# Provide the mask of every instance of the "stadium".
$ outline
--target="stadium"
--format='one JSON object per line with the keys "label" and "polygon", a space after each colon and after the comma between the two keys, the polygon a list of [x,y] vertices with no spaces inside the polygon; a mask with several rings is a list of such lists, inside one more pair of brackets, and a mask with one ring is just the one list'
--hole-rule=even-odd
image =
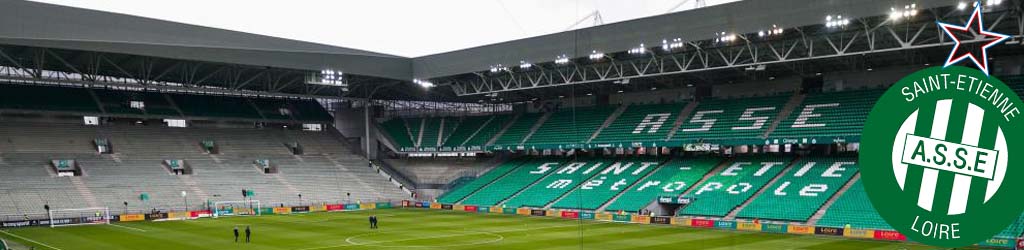
{"label": "stadium", "polygon": [[[341,249],[935,249],[909,240],[878,215],[865,190],[859,170],[875,167],[859,164],[861,133],[876,102],[894,82],[917,70],[944,65],[954,44],[980,46],[992,40],[983,36],[949,39],[938,23],[967,23],[975,6],[983,6],[985,28],[1011,37],[1003,44],[989,48],[988,69],[1019,94],[1024,95],[1024,6],[1020,0],[748,0],[709,4],[702,0],[676,1],[670,12],[603,23],[600,11],[583,17],[567,30],[418,56],[404,56],[43,2],[0,0],[0,250],[147,249],[263,249],[318,250]],[[973,248],[1024,249],[1024,214],[996,236],[976,244]],[[952,183],[954,176],[942,174],[939,181]]]}

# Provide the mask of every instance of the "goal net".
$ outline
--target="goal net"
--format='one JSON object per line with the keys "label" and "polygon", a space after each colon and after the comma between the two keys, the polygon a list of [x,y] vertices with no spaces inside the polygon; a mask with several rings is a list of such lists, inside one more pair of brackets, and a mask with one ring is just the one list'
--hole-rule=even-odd
{"label": "goal net", "polygon": [[55,209],[49,210],[49,223],[51,227],[73,226],[80,225],[110,224],[110,213],[108,207],[92,207],[90,208]]}
{"label": "goal net", "polygon": [[214,217],[223,216],[257,216],[261,215],[261,204],[259,200],[251,200],[247,201],[219,201],[214,203],[213,214]]}

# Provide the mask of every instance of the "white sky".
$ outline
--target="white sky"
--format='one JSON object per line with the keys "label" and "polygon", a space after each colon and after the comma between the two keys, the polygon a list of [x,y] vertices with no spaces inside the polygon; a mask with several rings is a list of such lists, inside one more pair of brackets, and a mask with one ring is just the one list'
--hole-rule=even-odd
{"label": "white sky", "polygon": [[[150,0],[36,0],[43,2],[147,17],[178,22],[366,50],[409,57],[422,56],[563,31],[582,18],[597,10],[606,24],[621,21],[662,14],[683,1],[679,0],[359,0],[293,0],[287,1],[197,0],[154,1]],[[708,6],[735,0],[707,0]],[[692,0],[678,10],[694,8]],[[588,20],[576,28],[589,27],[594,23]]]}

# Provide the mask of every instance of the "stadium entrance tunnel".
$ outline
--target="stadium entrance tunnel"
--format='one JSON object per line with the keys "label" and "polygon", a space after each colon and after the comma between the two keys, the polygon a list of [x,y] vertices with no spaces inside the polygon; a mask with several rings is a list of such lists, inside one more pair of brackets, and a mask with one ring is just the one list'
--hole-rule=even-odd
{"label": "stadium entrance tunnel", "polygon": [[380,231],[361,234],[346,238],[346,242],[350,245],[387,248],[438,248],[478,246],[483,247],[501,242],[505,239],[501,234],[489,232],[481,231],[433,230],[428,230],[424,231]]}

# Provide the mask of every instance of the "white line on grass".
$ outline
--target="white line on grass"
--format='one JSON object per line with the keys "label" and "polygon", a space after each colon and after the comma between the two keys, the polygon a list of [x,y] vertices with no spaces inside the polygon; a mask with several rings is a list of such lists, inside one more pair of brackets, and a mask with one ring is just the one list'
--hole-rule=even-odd
{"label": "white line on grass", "polygon": [[38,245],[52,249],[58,250],[62,250],[64,249],[57,248],[40,242],[36,241],[17,235],[10,233],[6,231],[0,231],[0,233],[1,233],[14,237],[33,243]]}
{"label": "white line on grass", "polygon": [[147,230],[142,229],[138,228],[121,225],[115,224],[108,224],[108,225],[121,228],[138,231],[143,232],[147,232]]}

